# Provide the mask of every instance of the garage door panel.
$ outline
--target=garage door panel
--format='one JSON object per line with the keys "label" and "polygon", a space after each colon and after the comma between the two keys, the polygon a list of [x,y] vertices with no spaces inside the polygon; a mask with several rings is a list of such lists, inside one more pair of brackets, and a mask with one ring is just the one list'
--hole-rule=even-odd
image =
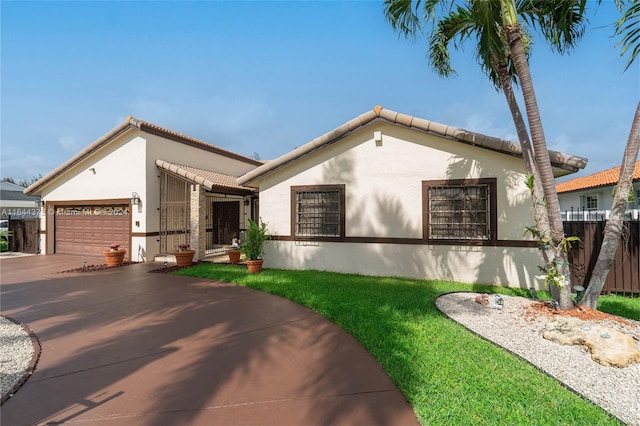
{"label": "garage door panel", "polygon": [[130,258],[129,242],[130,238],[130,214],[128,206],[120,205],[106,205],[102,206],[87,206],[57,207],[55,221],[55,253],[103,257],[102,253],[113,243],[118,243],[123,248],[127,250],[127,258]]}

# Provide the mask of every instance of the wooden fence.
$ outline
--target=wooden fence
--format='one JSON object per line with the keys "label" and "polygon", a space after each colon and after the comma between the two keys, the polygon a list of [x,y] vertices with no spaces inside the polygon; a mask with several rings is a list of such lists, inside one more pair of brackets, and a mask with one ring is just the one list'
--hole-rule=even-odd
{"label": "wooden fence", "polygon": [[39,236],[39,219],[35,218],[22,218],[18,219],[9,219],[9,230],[11,233],[9,239],[9,251],[18,252],[36,254],[39,252],[38,242]]}
{"label": "wooden fence", "polygon": [[[614,263],[609,273],[602,293],[640,294],[640,220],[625,221],[628,230],[620,241],[615,257]],[[564,223],[565,235],[579,237],[581,241],[569,250],[569,260],[571,264],[572,284],[577,285],[587,286],[602,243],[605,221],[569,221]]]}

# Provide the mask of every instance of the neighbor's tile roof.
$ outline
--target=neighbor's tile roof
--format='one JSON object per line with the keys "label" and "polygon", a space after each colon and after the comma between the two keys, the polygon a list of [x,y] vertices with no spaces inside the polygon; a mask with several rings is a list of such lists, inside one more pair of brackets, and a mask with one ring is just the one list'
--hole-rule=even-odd
{"label": "neighbor's tile roof", "polygon": [[[618,183],[619,177],[620,167],[616,167],[610,169],[595,173],[591,175],[580,177],[561,183],[557,184],[556,188],[558,193],[562,193],[588,189],[605,186],[614,185]],[[637,161],[634,168],[633,180],[640,180],[640,161]]]}
{"label": "neighbor's tile roof", "polygon": [[24,190],[24,193],[28,195],[32,194],[79,162],[88,157],[101,148],[124,133],[132,129],[138,129],[145,132],[156,135],[181,143],[192,146],[230,158],[234,159],[257,166],[263,164],[263,162],[232,152],[197,139],[159,126],[130,116],[125,121],[92,143],[83,150],[42,178]]}
{"label": "neighbor's tile roof", "polygon": [[[510,155],[522,157],[522,150],[520,144],[454,127],[396,112],[378,105],[371,110],[347,122],[333,130],[286,154],[274,160],[270,161],[238,178],[238,184],[250,184],[263,177],[299,159],[339,140],[349,134],[376,122],[381,121],[435,135],[459,142],[476,146]],[[553,166],[574,172],[584,168],[587,162],[585,158],[550,150],[549,155]]]}
{"label": "neighbor's tile roof", "polygon": [[242,186],[237,184],[237,177],[216,172],[209,170],[202,169],[189,166],[171,163],[157,158],[156,165],[160,168],[196,184],[200,184],[209,190],[220,189],[232,189],[252,193],[255,189]]}

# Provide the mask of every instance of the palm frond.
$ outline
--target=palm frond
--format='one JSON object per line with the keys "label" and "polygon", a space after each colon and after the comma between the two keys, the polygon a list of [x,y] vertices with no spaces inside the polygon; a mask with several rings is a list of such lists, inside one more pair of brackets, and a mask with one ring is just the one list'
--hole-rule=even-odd
{"label": "palm frond", "polygon": [[573,50],[584,34],[587,21],[585,14],[586,8],[586,0],[520,0],[517,5],[519,14],[528,25],[539,30],[548,41],[553,49],[558,53],[563,54]]}
{"label": "palm frond", "polygon": [[627,9],[623,13],[619,20],[616,23],[615,36],[621,36],[621,39],[616,46],[622,46],[621,53],[622,56],[629,54],[629,58],[625,68],[625,72],[640,54],[640,0],[633,0]]}

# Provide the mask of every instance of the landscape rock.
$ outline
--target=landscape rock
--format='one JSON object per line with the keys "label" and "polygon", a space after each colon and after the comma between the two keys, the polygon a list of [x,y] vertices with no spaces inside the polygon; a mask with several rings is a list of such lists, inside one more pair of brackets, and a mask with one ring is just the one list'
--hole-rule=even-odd
{"label": "landscape rock", "polygon": [[488,305],[489,303],[489,299],[488,294],[480,294],[475,297],[475,302],[482,305]]}
{"label": "landscape rock", "polygon": [[604,366],[626,367],[634,363],[640,363],[640,352],[632,337],[607,327],[591,324],[574,317],[558,317],[550,320],[546,323],[543,333],[543,338],[565,345],[581,345],[586,347],[590,350],[592,359]]}

